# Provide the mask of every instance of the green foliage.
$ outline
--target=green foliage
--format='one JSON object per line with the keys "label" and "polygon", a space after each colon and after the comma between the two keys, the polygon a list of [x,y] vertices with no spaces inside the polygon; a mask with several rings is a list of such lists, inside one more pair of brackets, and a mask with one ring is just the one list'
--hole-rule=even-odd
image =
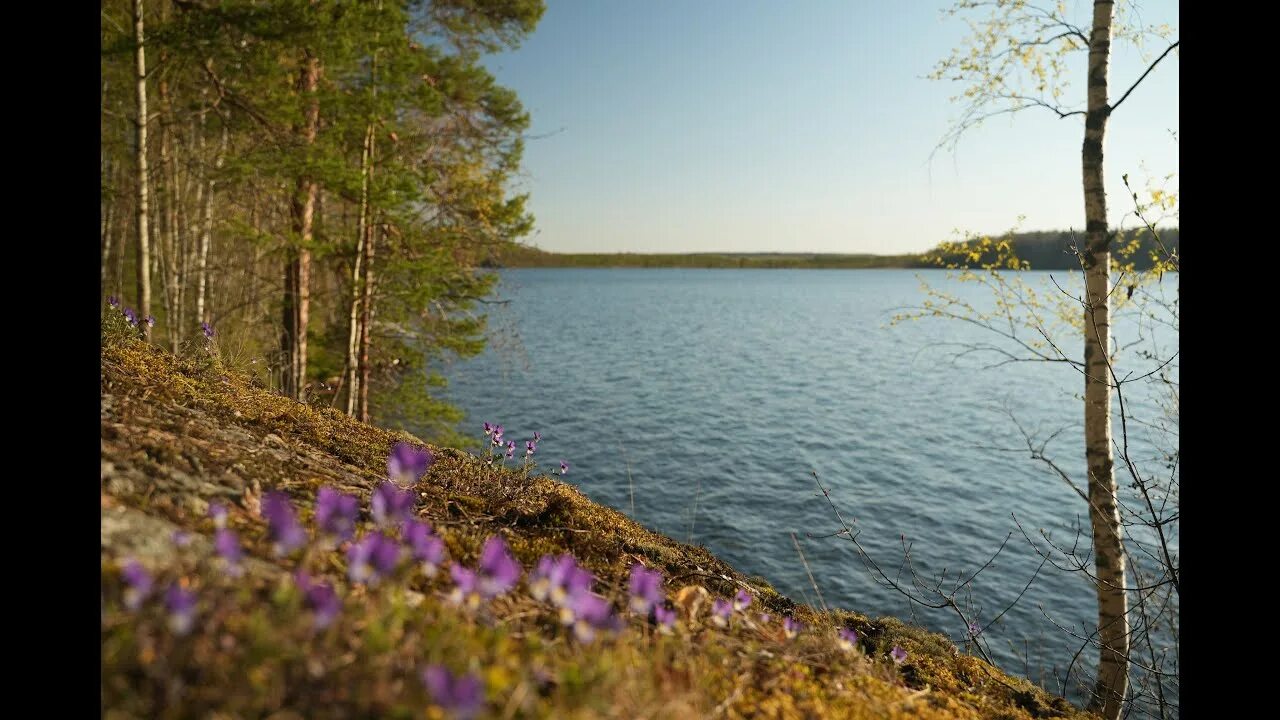
{"label": "green foliage", "polygon": [[[174,340],[190,334],[200,321],[174,302],[179,292],[194,293],[193,270],[207,181],[213,184],[208,314],[231,364],[274,385],[280,368],[283,263],[303,247],[291,218],[300,182],[313,180],[319,187],[312,237],[306,247],[312,257],[308,379],[314,402],[335,403],[333,379],[346,371],[352,297],[363,289],[364,276],[355,272],[363,206],[373,230],[371,340],[373,414],[407,416],[407,410],[445,436],[458,413],[434,396],[439,378],[415,378],[445,356],[467,357],[483,350],[485,323],[478,304],[493,288],[493,278],[484,270],[496,247],[532,232],[525,198],[508,187],[519,167],[529,118],[514,92],[499,85],[483,63],[484,54],[516,47],[534,28],[545,10],[544,0],[312,0],[189,2],[147,0],[145,13],[149,95],[165,92],[165,103],[152,98],[152,228],[162,228],[171,207],[180,226],[155,249],[158,334]],[[131,263],[133,135],[134,49],[131,1],[103,2],[103,204],[117,219],[105,293],[133,296]],[[320,69],[314,94],[300,88],[300,74],[313,58]],[[305,139],[311,107],[320,113],[315,140]],[[158,160],[162,145],[169,154],[173,173]]]}

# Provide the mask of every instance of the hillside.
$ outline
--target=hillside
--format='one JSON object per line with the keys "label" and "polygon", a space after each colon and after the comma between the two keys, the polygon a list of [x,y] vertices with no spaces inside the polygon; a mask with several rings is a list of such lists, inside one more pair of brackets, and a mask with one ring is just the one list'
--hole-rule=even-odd
{"label": "hillside", "polygon": [[[423,447],[415,438],[353,421],[337,411],[294,403],[223,369],[211,344],[177,358],[114,329],[104,331],[101,383],[102,701],[104,718],[234,718],[469,717],[604,718],[1010,718],[1089,717],[1066,702],[959,651],[944,638],[888,618],[871,619],[850,610],[821,614],[778,594],[761,579],[744,576],[708,552],[650,531],[614,510],[595,504],[571,484],[439,447],[405,509],[442,539],[446,560],[434,578],[404,559],[380,581],[353,582],[348,552],[320,543],[316,501],[323,486],[359,497],[357,528],[369,538],[369,496],[388,475],[388,455],[397,441]],[[529,574],[544,554],[570,553],[590,571],[616,625],[601,621],[590,640],[565,627],[553,602],[532,597]],[[447,561],[474,568],[484,542],[501,536],[522,571],[520,583],[473,606],[449,602],[454,585]],[[636,562],[661,572],[676,620],[672,633],[628,611],[628,575]],[[275,491],[283,493],[296,511],[304,547],[278,556],[272,545],[290,545]],[[753,602],[721,628],[714,622],[713,601],[746,590]],[[225,503],[225,524],[245,558],[234,563],[209,509]],[[472,674],[478,686],[448,685],[439,667],[456,675]],[[785,615],[805,626],[791,640],[781,626]],[[846,649],[836,639],[841,626],[858,635]],[[329,582],[337,593],[326,601],[316,582]],[[888,656],[895,646],[906,652],[900,664]],[[332,623],[318,622],[328,607]]]}

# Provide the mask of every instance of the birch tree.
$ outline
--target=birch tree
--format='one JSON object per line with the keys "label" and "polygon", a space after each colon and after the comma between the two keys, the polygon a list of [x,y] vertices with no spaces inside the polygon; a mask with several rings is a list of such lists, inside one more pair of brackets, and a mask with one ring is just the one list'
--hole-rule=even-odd
{"label": "birch tree", "polygon": [[[145,25],[143,0],[134,0],[133,4],[136,74],[136,177],[137,181],[136,216],[137,275],[136,280],[139,317],[146,318],[150,313],[151,305],[148,206],[147,123],[147,69],[145,57]],[[149,323],[142,322],[142,329],[146,338],[150,337]]]}
{"label": "birch tree", "polygon": [[[1020,0],[962,0],[949,12],[965,14],[973,31],[963,45],[936,66],[931,78],[963,83],[961,117],[940,145],[953,148],[964,133],[992,117],[1034,108],[1045,109],[1063,119],[1080,116],[1085,121],[1081,154],[1085,239],[1079,251],[1085,279],[1082,325],[1084,343],[1083,356],[1085,455],[1087,474],[1087,501],[1093,540],[1094,582],[1098,607],[1097,622],[1099,658],[1090,708],[1109,720],[1119,717],[1128,691],[1130,655],[1129,608],[1122,526],[1117,501],[1112,422],[1112,391],[1115,386],[1111,341],[1111,244],[1115,236],[1108,227],[1104,169],[1104,149],[1108,120],[1151,72],[1179,46],[1174,40],[1114,102],[1110,102],[1109,70],[1112,42],[1118,39],[1140,42],[1151,37],[1167,38],[1171,31],[1168,27],[1116,26],[1116,0],[1094,0],[1089,24],[1076,24],[1068,16],[1065,2],[1053,6]],[[1085,108],[1068,104],[1068,59],[1087,50]],[[1041,359],[1066,360],[1058,350],[1044,352],[1037,346],[1023,345]]]}

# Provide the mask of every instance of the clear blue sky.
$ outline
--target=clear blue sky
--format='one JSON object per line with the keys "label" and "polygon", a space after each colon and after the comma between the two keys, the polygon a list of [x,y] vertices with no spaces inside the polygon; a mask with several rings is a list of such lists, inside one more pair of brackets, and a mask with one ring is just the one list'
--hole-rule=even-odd
{"label": "clear blue sky", "polygon": [[[488,60],[501,82],[517,91],[534,121],[520,189],[529,192],[538,230],[527,242],[549,251],[567,252],[791,251],[892,253],[921,251],[951,236],[951,230],[1001,232],[1025,214],[1024,230],[1083,227],[1079,153],[1083,126],[1081,117],[1060,120],[1046,110],[1029,110],[989,122],[963,139],[957,152],[929,155],[960,110],[949,100],[959,85],[923,78],[967,33],[960,18],[942,18],[937,0],[714,0],[639,2],[612,0],[550,0],[538,29],[518,50]],[[1164,61],[1110,120],[1106,149],[1108,200],[1114,221],[1129,207],[1120,175],[1139,180],[1178,171],[1178,146],[1169,131],[1178,131],[1178,60],[1175,54]],[[1129,46],[1116,46],[1110,73],[1114,99],[1140,75],[1147,63]],[[1140,3],[1144,22],[1177,24],[1177,0]],[[1072,56],[1080,68],[1069,89],[1083,101],[1084,53]],[[1081,25],[1088,25],[1090,2],[1070,0]]]}

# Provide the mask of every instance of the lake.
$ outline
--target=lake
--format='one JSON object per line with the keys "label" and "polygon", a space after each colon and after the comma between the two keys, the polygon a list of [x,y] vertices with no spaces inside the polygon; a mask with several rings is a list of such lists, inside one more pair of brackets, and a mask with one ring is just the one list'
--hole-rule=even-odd
{"label": "lake", "polygon": [[[922,303],[921,278],[986,308],[991,296],[980,287],[948,280],[943,271],[853,270],[524,269],[502,271],[499,295],[510,304],[488,306],[493,339],[484,356],[447,366],[448,398],[465,410],[477,437],[484,421],[501,423],[521,447],[535,429],[543,435],[536,457],[546,473],[569,461],[569,480],[589,495],[672,537],[702,544],[744,572],[764,577],[782,593],[816,606],[818,600],[791,538],[795,532],[825,603],[874,616],[893,615],[948,635],[963,649],[965,628],[953,614],[923,610],[875,582],[847,541],[831,537],[841,526],[813,482],[816,471],[874,559],[893,574],[902,562],[904,537],[917,572],[925,578],[975,572],[1013,531],[1007,546],[964,597],[985,625],[1021,593],[1041,561],[1014,526],[1014,515],[1034,538],[1040,528],[1069,543],[1077,516],[1088,529],[1085,503],[1043,463],[1031,459],[1013,418],[1041,438],[1061,429],[1047,453],[1083,487],[1082,377],[1062,363],[1019,363],[990,368],[996,356],[958,355],[963,344],[993,342],[991,332],[958,321],[932,319],[889,325],[895,310]],[[985,633],[998,664],[1057,690],[1053,677],[1068,665],[1078,644],[1046,619],[1077,628],[1097,622],[1094,595],[1085,577],[1046,568],[1018,604]],[[1152,434],[1132,427],[1130,441],[1137,455],[1154,454]],[[1135,416],[1154,416],[1153,404],[1136,390],[1125,394]],[[1047,272],[1022,274],[1027,283],[1055,292]],[[1063,349],[1079,358],[1083,346],[1078,334],[1064,334]],[[1080,285],[1070,272],[1052,273],[1067,290]],[[1114,333],[1123,338],[1138,332],[1119,318]],[[1176,348],[1176,331],[1165,331],[1160,339]],[[1087,679],[1097,651],[1083,655]]]}

